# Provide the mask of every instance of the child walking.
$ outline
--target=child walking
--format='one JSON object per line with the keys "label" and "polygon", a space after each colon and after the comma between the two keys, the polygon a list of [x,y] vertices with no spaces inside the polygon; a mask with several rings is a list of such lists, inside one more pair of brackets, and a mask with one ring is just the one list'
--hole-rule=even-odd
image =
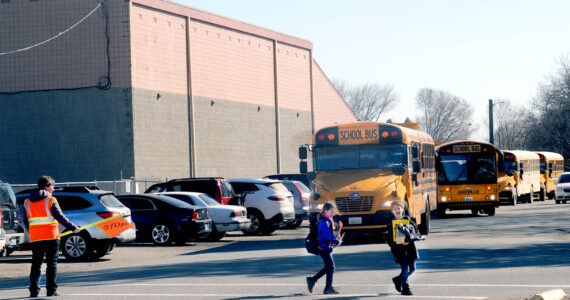
{"label": "child walking", "polygon": [[394,216],[389,225],[389,234],[388,243],[391,248],[392,253],[396,262],[400,264],[401,269],[401,273],[392,279],[393,282],[397,291],[404,295],[413,295],[409,286],[408,279],[416,269],[415,260],[419,258],[417,250],[413,241],[407,241],[400,244],[397,243],[395,237],[396,235],[394,231],[397,230],[395,227],[401,228],[405,222],[414,226],[417,233],[417,225],[408,217],[404,215],[404,203],[402,200],[398,200],[391,203],[391,211]]}
{"label": "child walking", "polygon": [[333,279],[333,274],[335,270],[335,265],[332,256],[333,247],[335,248],[341,244],[342,240],[338,238],[334,234],[336,228],[333,219],[337,208],[331,203],[325,203],[323,207],[318,226],[318,242],[319,254],[323,260],[324,264],[324,268],[320,270],[317,274],[311,277],[306,277],[307,286],[310,293],[311,293],[315,284],[320,278],[326,274],[326,283],[324,291],[324,294],[338,294],[339,292],[335,290],[332,285]]}

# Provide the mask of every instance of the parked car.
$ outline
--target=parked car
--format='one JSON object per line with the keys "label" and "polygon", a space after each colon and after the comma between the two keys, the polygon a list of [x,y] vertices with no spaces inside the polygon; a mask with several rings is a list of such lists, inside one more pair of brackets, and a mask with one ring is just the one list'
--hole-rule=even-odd
{"label": "parked car", "polygon": [[280,181],[264,179],[237,178],[229,180],[235,192],[240,193],[245,195],[244,204],[247,210],[247,215],[251,222],[250,227],[243,230],[244,234],[252,235],[259,234],[269,234],[275,231],[278,227],[294,221],[295,217],[295,213],[293,201],[293,196],[285,186]]}
{"label": "parked car", "polygon": [[217,202],[207,194],[194,192],[165,192],[160,194],[178,199],[195,206],[204,207],[208,209],[210,217],[212,220],[212,232],[204,238],[215,241],[222,239],[228,231],[240,231],[249,228],[250,224],[250,220],[247,217],[246,209],[242,206],[228,205],[223,205]]}
{"label": "parked car", "polygon": [[276,174],[272,175],[269,175],[264,177],[264,179],[284,180],[301,181],[304,185],[310,189],[311,187],[311,183],[309,179],[306,174]]}
{"label": "parked car", "polygon": [[565,203],[570,200],[570,172],[566,172],[561,174],[558,180],[556,188],[555,196],[555,200],[556,204]]}
{"label": "parked car", "polygon": [[[61,209],[66,217],[79,227],[91,224],[116,215],[123,214],[123,218],[134,225],[131,219],[131,211],[119,201],[118,201],[113,192],[101,190],[97,187],[91,186],[59,187],[56,185],[53,195],[57,200]],[[136,237],[136,232],[132,229],[128,229],[115,237],[111,238],[97,226],[93,226],[82,230],[76,234],[75,233],[67,235],[61,238],[60,248],[63,254],[67,259],[74,260],[97,259],[102,257],[112,251],[117,243],[124,243],[134,241]],[[23,206],[25,201],[33,190],[23,190],[16,194],[21,211],[25,212]],[[29,242],[29,236],[26,229],[26,242]],[[60,231],[65,231],[64,227],[60,225]],[[21,218],[27,218],[25,214]]]}
{"label": "parked car", "polygon": [[155,184],[149,187],[144,193],[157,193],[175,191],[198,192],[207,194],[221,204],[235,204],[229,201],[236,201],[237,197],[228,181],[226,179],[219,177],[207,177],[205,178],[189,178],[175,179],[165,182]]}
{"label": "parked car", "polygon": [[300,181],[285,180],[281,182],[288,188],[288,189],[293,195],[294,199],[295,217],[295,221],[289,225],[294,228],[296,228],[300,226],[303,220],[308,219],[309,213],[309,201],[311,192],[309,188]]}
{"label": "parked car", "polygon": [[132,195],[121,195],[117,197],[122,203],[131,209],[133,219],[137,225],[137,239],[143,241],[149,240],[158,245],[168,245],[174,242],[179,245],[183,245],[192,238],[199,238],[209,235],[212,230],[212,222],[209,216],[208,209],[191,205],[183,201],[168,196],[149,194],[136,194]]}
{"label": "parked car", "polygon": [[15,195],[11,187],[8,183],[4,183],[0,181],[0,249],[0,256],[9,255],[25,241],[25,235],[24,230],[19,223],[19,209],[17,205]]}

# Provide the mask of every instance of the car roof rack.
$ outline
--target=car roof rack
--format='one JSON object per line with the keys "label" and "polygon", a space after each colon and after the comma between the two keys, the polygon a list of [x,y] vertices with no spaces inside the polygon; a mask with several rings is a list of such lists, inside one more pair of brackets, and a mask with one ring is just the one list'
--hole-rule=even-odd
{"label": "car roof rack", "polygon": [[[56,185],[55,189],[54,187],[54,192],[65,192],[86,193],[90,193],[95,190],[101,190],[99,187],[95,186],[73,186],[59,187]],[[31,189],[26,189],[18,192],[15,194],[22,194],[24,193],[29,194],[33,192],[34,191],[38,190],[37,188],[33,188]]]}

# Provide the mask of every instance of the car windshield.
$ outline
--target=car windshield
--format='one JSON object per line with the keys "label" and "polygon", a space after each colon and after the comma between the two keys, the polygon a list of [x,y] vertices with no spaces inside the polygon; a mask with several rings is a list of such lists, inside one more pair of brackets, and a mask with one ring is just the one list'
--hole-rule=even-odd
{"label": "car windshield", "polygon": [[15,195],[12,189],[9,185],[0,185],[0,205],[5,204],[9,204],[13,206],[17,205],[16,204],[16,200]]}
{"label": "car windshield", "polygon": [[273,190],[279,192],[289,192],[289,190],[283,183],[279,182],[275,183],[264,184]]}
{"label": "car windshield", "polygon": [[183,208],[188,208],[192,209],[193,207],[193,206],[181,200],[174,198],[166,196],[159,196],[159,199],[167,203],[176,207]]}
{"label": "car windshield", "polygon": [[219,203],[209,196],[205,194],[200,194],[198,198],[199,198],[200,202],[201,200],[205,205],[206,206],[213,206],[220,205],[220,203]]}
{"label": "car windshield", "polygon": [[339,146],[330,146],[316,147],[314,151],[315,171],[329,171],[355,169],[381,169],[390,168],[396,165],[400,165],[407,166],[407,149],[405,145],[401,144],[394,145],[361,145]]}
{"label": "car windshield", "polygon": [[110,208],[121,208],[125,206],[112,194],[103,194],[100,198],[101,202],[106,206]]}
{"label": "car windshield", "polygon": [[468,154],[450,154],[440,155],[438,167],[438,184],[464,184],[468,183],[473,184],[497,183],[495,155],[493,154],[476,154],[470,153]]}
{"label": "car windshield", "polygon": [[570,183],[570,174],[564,174],[560,176],[558,183]]}

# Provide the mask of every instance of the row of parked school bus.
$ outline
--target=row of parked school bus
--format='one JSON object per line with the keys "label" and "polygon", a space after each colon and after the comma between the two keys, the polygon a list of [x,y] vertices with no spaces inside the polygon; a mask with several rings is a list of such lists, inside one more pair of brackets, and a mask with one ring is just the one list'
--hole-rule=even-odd
{"label": "row of parked school bus", "polygon": [[[346,234],[385,231],[391,216],[390,205],[393,200],[405,200],[407,214],[417,222],[420,230],[424,235],[429,233],[431,214],[445,215],[447,210],[467,210],[474,214],[485,213],[492,217],[501,203],[515,205],[519,202],[531,202],[535,199],[553,198],[557,179],[564,170],[564,158],[558,153],[503,150],[488,143],[464,140],[435,145],[432,137],[421,131],[416,123],[397,124],[370,122],[354,122],[322,128],[314,135],[312,144],[300,147],[299,152],[301,173],[306,173],[313,183],[313,192],[310,202],[310,219],[312,223],[325,203],[330,202],[336,204]],[[313,171],[308,173],[307,161],[307,149],[312,153]]]}

